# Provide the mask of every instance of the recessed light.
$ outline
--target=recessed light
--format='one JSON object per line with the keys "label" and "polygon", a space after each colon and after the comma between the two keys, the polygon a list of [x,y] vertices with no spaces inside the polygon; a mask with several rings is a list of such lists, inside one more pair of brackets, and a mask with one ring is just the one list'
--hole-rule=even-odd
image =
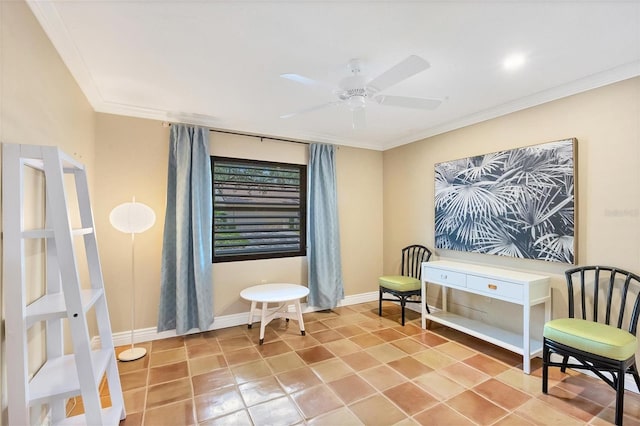
{"label": "recessed light", "polygon": [[512,71],[517,69],[524,65],[526,58],[524,54],[520,53],[516,53],[509,56],[503,61],[503,66],[505,70]]}

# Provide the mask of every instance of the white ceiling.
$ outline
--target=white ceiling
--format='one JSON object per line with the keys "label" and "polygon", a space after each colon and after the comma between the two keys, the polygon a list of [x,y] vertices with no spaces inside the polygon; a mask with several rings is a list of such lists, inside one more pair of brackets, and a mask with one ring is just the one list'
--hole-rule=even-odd
{"label": "white ceiling", "polygon": [[[49,1],[37,0],[28,3],[96,111],[163,120],[188,122],[224,129],[382,150],[640,74],[640,1],[369,1],[305,0],[289,1],[119,0]],[[385,94],[446,99],[437,110],[417,110],[367,103],[367,128],[352,130],[351,112],[343,104],[281,120],[280,115],[336,100],[331,91],[307,86],[279,77],[282,73],[296,73],[335,85],[348,74],[347,61],[359,57],[364,63],[363,72],[371,79],[410,55],[418,55],[429,61],[432,67],[386,90]],[[509,73],[501,67],[505,56],[520,51],[528,58],[523,68]]]}

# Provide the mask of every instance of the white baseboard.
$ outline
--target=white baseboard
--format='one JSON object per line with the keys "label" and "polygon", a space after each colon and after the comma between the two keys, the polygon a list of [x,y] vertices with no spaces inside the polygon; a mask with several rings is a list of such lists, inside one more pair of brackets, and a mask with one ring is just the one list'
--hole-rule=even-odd
{"label": "white baseboard", "polygon": [[374,292],[363,293],[347,296],[341,301],[339,302],[338,306],[345,306],[376,301],[378,300],[379,296],[379,291],[372,291]]}
{"label": "white baseboard", "polygon": [[640,394],[640,390],[635,383],[634,379],[628,375],[626,375],[625,378],[625,389],[630,391],[636,393]]}
{"label": "white baseboard", "polygon": [[[134,330],[133,335],[133,342],[134,344],[178,336],[174,330],[158,332],[156,327],[150,327],[148,328]],[[213,330],[232,327],[247,324],[249,312],[245,312],[215,317],[209,330]],[[378,300],[378,291],[363,293],[347,296],[337,304],[339,306],[345,306],[369,302]],[[123,346],[131,343],[132,339],[132,334],[130,330],[125,332],[119,332],[112,335],[114,346]],[[316,311],[321,309],[309,305],[302,302],[301,306],[303,313],[307,313]],[[100,336],[94,336],[91,341],[92,347],[96,348],[100,347]],[[288,310],[293,312],[293,305],[289,305]],[[199,330],[192,330],[196,332]]]}

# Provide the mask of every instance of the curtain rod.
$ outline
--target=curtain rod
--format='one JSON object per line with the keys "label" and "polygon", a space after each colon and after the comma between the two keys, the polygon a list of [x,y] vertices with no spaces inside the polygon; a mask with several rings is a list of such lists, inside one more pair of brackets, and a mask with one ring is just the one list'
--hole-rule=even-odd
{"label": "curtain rod", "polygon": [[269,140],[285,142],[301,144],[308,145],[311,143],[310,142],[306,142],[294,140],[280,138],[251,134],[229,131],[213,129],[209,129],[210,132],[222,133],[227,134],[242,136],[258,138],[262,141],[263,140]]}
{"label": "curtain rod", "polygon": [[[311,144],[308,142],[294,140],[258,135],[254,134],[250,134],[238,132],[209,128],[209,131],[212,132],[228,134],[241,136],[252,137],[257,138],[261,140],[269,140],[285,142],[307,145]],[[169,127],[173,124],[166,121],[162,123],[163,127]]]}

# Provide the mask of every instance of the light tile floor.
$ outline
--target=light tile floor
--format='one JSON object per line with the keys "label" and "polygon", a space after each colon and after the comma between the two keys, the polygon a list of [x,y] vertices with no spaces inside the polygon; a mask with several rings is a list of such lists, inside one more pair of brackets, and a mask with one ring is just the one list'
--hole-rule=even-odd
{"label": "light tile floor", "polygon": [[[120,425],[328,425],[531,425],[604,425],[613,423],[614,391],[601,381],[573,372],[564,375],[556,368],[550,369],[550,388],[548,396],[541,393],[541,359],[534,359],[531,376],[522,373],[520,356],[453,330],[434,324],[427,330],[421,330],[419,315],[409,310],[407,325],[399,326],[399,305],[391,303],[384,304],[383,317],[377,315],[377,302],[338,308],[332,311],[304,314],[307,336],[301,336],[296,321],[274,320],[267,328],[264,345],[258,345],[259,326],[248,329],[246,325],[187,336],[142,343],[150,353],[138,361],[118,362],[127,415]],[[625,425],[640,425],[640,395],[628,392],[625,396]],[[82,412],[82,401],[70,401],[70,414]]]}

